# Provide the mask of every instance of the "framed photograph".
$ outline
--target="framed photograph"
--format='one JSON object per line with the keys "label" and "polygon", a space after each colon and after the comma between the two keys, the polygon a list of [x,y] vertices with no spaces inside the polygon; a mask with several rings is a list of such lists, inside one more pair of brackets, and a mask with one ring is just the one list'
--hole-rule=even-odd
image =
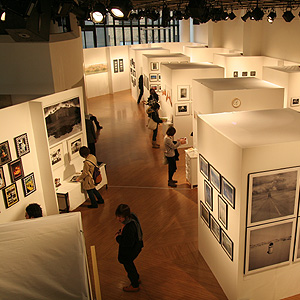
{"label": "framed photograph", "polygon": [[158,86],[157,84],[157,92],[161,92],[162,91],[160,83]]}
{"label": "framed photograph", "polygon": [[235,208],[235,189],[222,175],[221,180],[221,194],[223,197],[228,203],[233,208]]}
{"label": "framed photograph", "polygon": [[36,186],[35,182],[34,173],[32,173],[22,178],[22,183],[24,194],[25,198],[26,197],[36,191]]}
{"label": "framed photograph", "polygon": [[137,86],[136,85],[136,78],[134,78],[133,83],[133,87]]}
{"label": "framed photograph", "polygon": [[151,62],[150,66],[151,64],[151,71],[158,71],[159,69],[159,62]]}
{"label": "framed photograph", "polygon": [[130,66],[134,65],[133,64],[133,58],[131,58],[130,61]]}
{"label": "framed photograph", "polygon": [[86,65],[85,68],[84,72],[86,76],[100,73],[104,73],[108,72],[108,68],[107,63],[102,63],[98,64]]}
{"label": "framed photograph", "polygon": [[155,89],[153,90],[158,91],[158,85],[154,84],[150,84],[150,89]]}
{"label": "framed photograph", "polygon": [[136,77],[136,72],[137,71],[133,70],[133,76]]}
{"label": "framed photograph", "polygon": [[8,208],[12,206],[18,202],[19,200],[16,183],[13,183],[2,190],[3,192],[3,196],[6,208]]}
{"label": "framed photograph", "polygon": [[124,72],[124,64],[123,59],[119,59],[119,72]]}
{"label": "framed photograph", "polygon": [[0,167],[0,189],[3,189],[6,185],[4,174],[4,172],[3,167]]}
{"label": "framed photograph", "polygon": [[212,233],[219,243],[220,243],[220,240],[221,228],[217,221],[215,219],[211,213],[210,215],[210,229]]}
{"label": "framed photograph", "polygon": [[247,71],[243,71],[245,72],[242,72],[242,76],[244,77],[248,76],[248,72]]}
{"label": "framed photograph", "polygon": [[285,219],[288,217],[296,217],[299,198],[299,167],[295,167],[293,168],[288,168],[249,174],[248,177],[248,205],[247,226],[252,226],[266,223]]}
{"label": "framed photograph", "polygon": [[82,131],[82,125],[81,114],[80,101],[79,97],[75,97],[66,101],[61,102],[44,108],[45,123],[46,123],[48,138],[49,145],[50,147]]}
{"label": "framed photograph", "polygon": [[209,176],[211,184],[213,185],[220,194],[221,191],[221,176],[219,172],[211,165],[209,167]]}
{"label": "framed photograph", "polygon": [[24,173],[21,158],[18,159],[13,161],[8,164],[9,169],[11,178],[11,181],[14,182],[20,179],[24,176]]}
{"label": "framed photograph", "polygon": [[298,216],[297,221],[297,225],[295,246],[294,255],[294,261],[300,261],[300,219]]}
{"label": "framed photograph", "polygon": [[151,73],[149,74],[150,82],[156,82],[157,80],[157,74],[153,73]]}
{"label": "framed photograph", "polygon": [[158,81],[161,81],[161,74],[159,74],[161,73],[157,74],[157,77]]}
{"label": "framed photograph", "polygon": [[213,210],[213,191],[212,186],[207,182],[209,181],[204,180],[204,196],[205,202],[209,208],[210,208],[212,212]]}
{"label": "framed photograph", "polygon": [[256,71],[250,71],[250,76],[256,76]]}
{"label": "framed photograph", "polygon": [[238,71],[234,71],[233,73],[233,77],[238,77]]}
{"label": "framed photograph", "polygon": [[51,148],[50,149],[50,157],[52,168],[54,169],[64,165],[64,157],[63,148],[62,144],[59,144]]}
{"label": "framed photograph", "polygon": [[68,146],[68,150],[70,157],[71,160],[78,156],[79,156],[79,150],[80,148],[83,144],[83,135],[81,134],[72,138],[67,141]]}
{"label": "framed photograph", "polygon": [[249,274],[269,269],[290,263],[292,259],[295,231],[295,218],[251,227],[247,229],[246,244],[245,269],[245,274]]}
{"label": "framed photograph", "polygon": [[185,85],[183,86],[178,86],[177,95],[177,99],[180,101],[185,101],[190,100],[190,87],[189,85]]}
{"label": "framed photograph", "polygon": [[199,165],[200,171],[204,176],[207,179],[209,179],[209,164],[207,160],[200,154],[199,155]]}
{"label": "framed photograph", "polygon": [[118,73],[118,59],[114,59],[113,62],[114,73]]}
{"label": "framed photograph", "polygon": [[226,233],[221,228],[221,238],[220,240],[221,246],[225,252],[229,257],[233,262],[233,249],[234,245],[232,241]]}
{"label": "framed photograph", "polygon": [[292,97],[291,99],[290,106],[299,106],[300,102],[300,98],[294,98]]}
{"label": "framed photograph", "polygon": [[27,133],[25,133],[19,136],[14,138],[15,146],[16,148],[17,156],[20,157],[30,152],[28,138]]}
{"label": "framed photograph", "polygon": [[190,103],[181,104],[177,103],[175,104],[176,108],[175,115],[179,116],[182,115],[189,115],[190,113]]}
{"label": "framed photograph", "polygon": [[204,222],[209,228],[210,225],[210,213],[208,209],[206,207],[202,201],[200,201],[200,215]]}
{"label": "framed photograph", "polygon": [[1,143],[0,144],[0,166],[1,166],[11,161],[11,155],[8,141],[6,141]]}
{"label": "framed photograph", "polygon": [[228,206],[226,202],[224,200],[219,194],[218,196],[218,219],[222,225],[223,225],[225,229],[228,229]]}

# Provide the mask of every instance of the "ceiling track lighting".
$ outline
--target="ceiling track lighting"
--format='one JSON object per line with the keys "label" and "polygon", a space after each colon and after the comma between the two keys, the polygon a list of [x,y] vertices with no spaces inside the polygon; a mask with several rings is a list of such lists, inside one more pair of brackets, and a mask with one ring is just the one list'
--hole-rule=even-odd
{"label": "ceiling track lighting", "polygon": [[232,10],[229,14],[229,18],[230,20],[234,20],[236,17],[236,16]]}
{"label": "ceiling track lighting", "polygon": [[101,24],[105,23],[107,10],[106,10],[105,6],[101,3],[97,3],[93,8],[93,9],[90,14],[90,17],[93,22],[97,24]]}
{"label": "ceiling track lighting", "polygon": [[272,24],[277,16],[275,10],[274,10],[270,11],[270,12],[267,17],[267,21]]}
{"label": "ceiling track lighting", "polygon": [[291,22],[295,17],[291,10],[292,10],[292,7],[287,7],[287,9],[283,14],[282,16],[285,21],[287,22]]}
{"label": "ceiling track lighting", "polygon": [[251,14],[249,10],[247,10],[247,11],[241,18],[245,23],[246,21],[250,16]]}
{"label": "ceiling track lighting", "polygon": [[111,0],[108,8],[110,13],[115,19],[120,20],[124,20],[128,19],[129,16],[132,11],[133,7],[133,6],[130,0]]}
{"label": "ceiling track lighting", "polygon": [[264,13],[262,9],[257,6],[256,5],[255,9],[252,10],[251,15],[251,19],[253,19],[257,21],[262,20],[264,15]]}
{"label": "ceiling track lighting", "polygon": [[162,26],[164,27],[168,27],[169,25],[170,19],[171,21],[170,13],[170,9],[166,6],[164,6],[162,10]]}

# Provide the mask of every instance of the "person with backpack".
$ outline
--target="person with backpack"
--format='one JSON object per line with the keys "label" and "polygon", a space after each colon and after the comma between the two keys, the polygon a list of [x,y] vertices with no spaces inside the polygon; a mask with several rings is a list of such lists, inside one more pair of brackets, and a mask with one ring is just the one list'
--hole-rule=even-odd
{"label": "person with backpack", "polygon": [[95,172],[95,167],[98,168],[97,164],[97,160],[95,156],[91,154],[89,148],[85,146],[84,146],[79,149],[79,153],[81,157],[85,158],[81,175],[77,178],[77,181],[81,181],[83,189],[86,190],[92,205],[88,205],[88,208],[96,208],[98,207],[98,203],[103,205],[104,201],[102,197],[99,192],[99,191],[96,190],[93,176]]}
{"label": "person with backpack", "polygon": [[123,291],[128,292],[138,292],[140,288],[138,287],[141,282],[140,277],[135,266],[134,261],[137,257],[141,251],[143,247],[143,235],[140,223],[136,215],[131,212],[129,206],[126,204],[120,204],[117,208],[115,212],[116,217],[119,222],[122,223],[122,227],[115,235],[116,240],[119,245],[118,260],[121,264],[123,264],[126,271],[131,284],[128,286],[123,287]]}

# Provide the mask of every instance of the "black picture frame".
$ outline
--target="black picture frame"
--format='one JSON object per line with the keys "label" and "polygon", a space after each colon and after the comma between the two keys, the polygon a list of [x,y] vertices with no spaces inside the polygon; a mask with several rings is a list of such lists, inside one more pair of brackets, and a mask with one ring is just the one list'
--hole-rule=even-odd
{"label": "black picture frame", "polygon": [[234,245],[233,241],[230,238],[222,228],[221,229],[221,237],[220,242],[221,246],[226,254],[227,254],[229,258],[233,261]]}
{"label": "black picture frame", "polygon": [[118,73],[119,70],[117,69],[119,68],[118,65],[118,59],[114,59],[113,61],[114,73]]}
{"label": "black picture frame", "polygon": [[213,189],[211,185],[210,185],[208,181],[204,180],[204,197],[205,201],[204,201],[205,203],[212,212],[213,210]]}
{"label": "black picture frame", "polygon": [[3,197],[5,204],[6,209],[10,208],[12,206],[18,202],[19,202],[19,198],[17,188],[16,183],[12,183],[12,184],[6,187],[2,190],[3,194]]}
{"label": "black picture frame", "polygon": [[0,143],[0,166],[4,165],[4,164],[8,163],[12,160],[11,155],[10,149],[8,141],[7,141]]}
{"label": "black picture frame", "polygon": [[14,182],[15,182],[20,179],[24,177],[24,174],[22,162],[21,158],[19,158],[9,163],[8,165],[10,173],[11,181]]}
{"label": "black picture frame", "polygon": [[199,169],[202,174],[203,174],[205,178],[209,180],[209,164],[207,160],[200,154],[199,155]]}
{"label": "black picture frame", "polygon": [[119,72],[124,72],[124,63],[123,59],[119,59]]}
{"label": "black picture frame", "polygon": [[220,243],[221,235],[221,227],[219,223],[217,221],[213,216],[214,215],[210,214],[210,230],[218,242],[219,243]]}
{"label": "black picture frame", "polygon": [[14,138],[15,145],[16,149],[17,157],[20,157],[28,153],[30,153],[30,151],[28,139],[27,133],[22,134]]}
{"label": "black picture frame", "polygon": [[209,211],[202,201],[200,201],[200,216],[201,218],[208,227],[210,227],[210,213]]}
{"label": "black picture frame", "polygon": [[226,201],[220,196],[222,195],[218,195],[218,219],[221,224],[221,226],[222,224],[227,231],[228,228],[228,205]]}
{"label": "black picture frame", "polygon": [[228,181],[222,176],[221,181],[221,194],[222,196],[233,209],[235,209],[235,187]]}
{"label": "black picture frame", "polygon": [[36,186],[34,174],[33,172],[29,174],[22,178],[22,183],[24,195],[26,197],[30,195],[31,194],[36,191]]}
{"label": "black picture frame", "polygon": [[209,176],[210,182],[215,189],[220,193],[221,191],[221,174],[211,165],[209,165]]}
{"label": "black picture frame", "polygon": [[4,188],[5,188],[6,184],[4,173],[3,167],[0,167],[0,190]]}

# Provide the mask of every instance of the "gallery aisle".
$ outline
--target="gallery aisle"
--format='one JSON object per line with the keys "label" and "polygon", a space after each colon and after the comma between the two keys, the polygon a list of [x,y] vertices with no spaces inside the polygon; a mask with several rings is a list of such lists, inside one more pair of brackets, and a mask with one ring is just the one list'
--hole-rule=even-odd
{"label": "gallery aisle", "polygon": [[[78,210],[82,213],[84,230],[89,261],[90,265],[90,246],[95,244],[97,256],[101,289],[103,300],[136,299],[148,300],[205,299],[226,299],[225,295],[197,249],[197,189],[191,189],[185,180],[184,151],[180,149],[180,160],[174,177],[178,182],[178,188],[168,188],[167,183],[167,166],[162,164],[163,148],[154,150],[151,146],[151,132],[146,127],[146,116],[143,104],[138,105],[131,96],[129,91],[125,91],[114,94],[95,98],[88,100],[89,112],[97,116],[103,128],[96,146],[98,160],[107,163],[108,190],[103,187],[100,191],[105,201],[105,205],[100,205],[98,209],[87,209],[88,203],[84,203]],[[128,285],[129,281],[123,268],[117,261],[117,254],[118,246],[114,239],[114,235],[120,227],[114,216],[115,209],[121,203],[127,203],[140,219],[144,234],[144,248],[136,260],[136,264],[142,280],[141,288],[138,293],[126,293],[122,291],[122,287]],[[162,130],[162,125],[159,126],[158,141],[161,145],[163,141]]]}

